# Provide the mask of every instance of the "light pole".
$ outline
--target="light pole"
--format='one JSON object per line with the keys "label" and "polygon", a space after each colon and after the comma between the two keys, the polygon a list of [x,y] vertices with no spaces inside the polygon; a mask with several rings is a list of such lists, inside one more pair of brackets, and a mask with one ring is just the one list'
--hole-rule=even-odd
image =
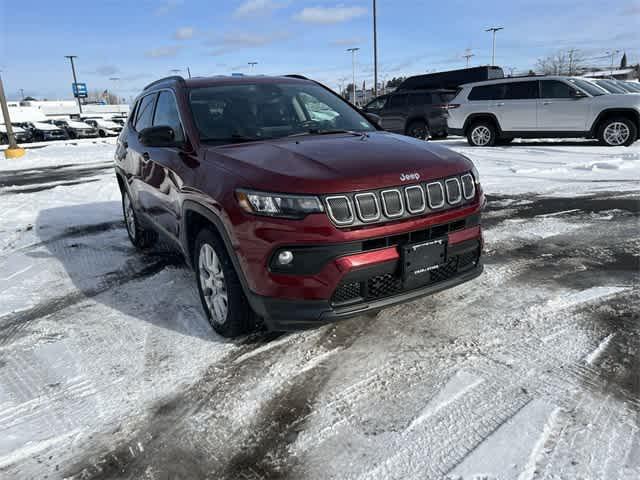
{"label": "light pole", "polygon": [[5,126],[7,133],[8,141],[9,145],[4,154],[6,158],[18,158],[24,155],[25,150],[17,146],[10,118],[7,104],[2,81],[0,76],[0,108],[2,112]]}
{"label": "light pole", "polygon": [[373,36],[374,58],[374,98],[378,96],[378,66],[377,43],[377,21],[376,0],[373,0]]}
{"label": "light pole", "polygon": [[21,100],[24,100],[25,96],[24,95],[24,89],[20,88],[21,96]]}
{"label": "light pole", "polygon": [[348,49],[345,51],[351,52],[352,56],[352,77],[353,93],[352,102],[355,106],[356,104],[356,73],[355,75],[356,67],[355,60],[356,52],[360,49],[357,47],[353,47]]}
{"label": "light pole", "polygon": [[79,109],[79,113],[82,114],[82,109],[80,97],[79,97],[77,89],[77,80],[74,62],[74,58],[78,57],[74,55],[68,55],[64,57],[70,60],[72,71],[74,82],[74,86],[76,91],[75,95],[77,100]]}
{"label": "light pole", "polygon": [[255,65],[256,65],[259,63],[254,61],[252,62],[248,62],[248,64],[250,67],[250,72],[253,72]]}
{"label": "light pole", "polygon": [[472,54],[470,49],[466,49],[466,54],[462,56],[462,57],[466,59],[466,68],[468,68],[470,59],[476,55]]}
{"label": "light pole", "polygon": [[485,28],[485,32],[492,32],[493,39],[492,44],[492,66],[495,66],[495,52],[496,36],[496,32],[501,30],[505,28],[503,27],[490,27],[486,29]]}

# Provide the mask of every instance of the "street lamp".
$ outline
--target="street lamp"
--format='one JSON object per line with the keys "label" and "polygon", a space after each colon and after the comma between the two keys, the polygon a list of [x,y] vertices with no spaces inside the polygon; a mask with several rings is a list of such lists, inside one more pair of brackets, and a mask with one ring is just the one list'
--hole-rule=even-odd
{"label": "street lamp", "polygon": [[70,60],[72,71],[74,83],[76,99],[77,99],[79,109],[79,113],[82,114],[82,107],[80,97],[77,90],[77,80],[74,62],[74,58],[78,57],[74,55],[67,55],[64,57]]}
{"label": "street lamp", "polygon": [[353,47],[348,49],[345,51],[351,52],[352,56],[352,71],[353,93],[352,102],[355,106],[356,104],[356,76],[355,72],[356,68],[355,60],[356,52],[360,49],[357,47]]}
{"label": "street lamp", "polygon": [[496,36],[496,32],[501,30],[505,28],[503,27],[490,27],[486,29],[485,28],[485,32],[492,32],[493,37],[492,48],[492,66],[495,66],[495,50]]}
{"label": "street lamp", "polygon": [[462,57],[466,59],[466,68],[468,68],[470,59],[476,55],[474,54],[472,54],[470,49],[466,49],[466,54],[462,56]]}
{"label": "street lamp", "polygon": [[252,62],[248,62],[248,64],[250,67],[250,72],[253,72],[255,65],[256,65],[259,63],[254,61]]}

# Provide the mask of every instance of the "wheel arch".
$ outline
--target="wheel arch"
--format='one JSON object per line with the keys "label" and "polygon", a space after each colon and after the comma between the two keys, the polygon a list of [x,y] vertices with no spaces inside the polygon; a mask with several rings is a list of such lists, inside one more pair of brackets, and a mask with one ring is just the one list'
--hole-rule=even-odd
{"label": "wheel arch", "polygon": [[182,213],[182,224],[180,240],[187,264],[193,267],[193,261],[195,250],[195,240],[201,228],[206,227],[211,228],[213,232],[221,241],[228,255],[231,260],[244,292],[249,301],[252,298],[251,291],[227,230],[223,221],[218,214],[209,208],[193,200],[185,200],[183,204]]}
{"label": "wheel arch", "polygon": [[591,136],[597,136],[601,124],[609,118],[619,116],[627,118],[635,124],[637,130],[640,131],[640,112],[637,111],[631,108],[626,108],[611,108],[604,110],[598,114],[591,127],[590,132]]}
{"label": "wheel arch", "polygon": [[486,112],[484,113],[475,113],[468,116],[463,126],[463,135],[467,136],[470,126],[479,121],[490,121],[495,126],[498,136],[502,135],[502,130],[500,126],[499,122],[496,116],[491,113]]}

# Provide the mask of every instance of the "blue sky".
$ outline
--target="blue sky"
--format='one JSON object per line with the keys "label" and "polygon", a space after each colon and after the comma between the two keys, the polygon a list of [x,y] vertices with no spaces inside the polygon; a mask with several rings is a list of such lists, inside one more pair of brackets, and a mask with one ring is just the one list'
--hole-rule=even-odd
{"label": "blue sky", "polygon": [[[296,73],[306,74],[334,88],[351,80],[351,56],[344,50],[352,46],[360,47],[357,62],[357,83],[372,84],[372,1],[276,0],[160,0],[36,1],[0,0],[0,66],[8,97],[16,100],[22,87],[26,95],[51,98],[70,98],[71,71],[65,55],[76,54],[79,80],[87,83],[89,89],[115,88],[121,96],[134,96],[147,82],[180,68],[185,76],[187,65],[194,76],[249,72],[248,61],[258,61],[254,73],[267,74]],[[606,3],[601,0],[463,1],[378,0],[379,77],[388,79],[394,76],[463,67],[465,50],[471,49],[473,65],[489,64],[491,59],[491,36],[483,30],[492,25],[505,26],[497,38],[496,64],[519,72],[534,67],[537,59],[561,49],[577,48],[595,65],[605,66],[610,63],[604,54],[609,50],[625,50],[631,64],[640,60],[640,0],[620,0]],[[120,77],[118,82],[109,81],[109,77]]]}

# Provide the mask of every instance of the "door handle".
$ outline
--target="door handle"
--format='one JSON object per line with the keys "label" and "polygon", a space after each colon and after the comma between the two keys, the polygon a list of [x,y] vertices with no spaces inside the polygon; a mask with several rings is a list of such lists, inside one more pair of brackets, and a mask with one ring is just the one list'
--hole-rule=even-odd
{"label": "door handle", "polygon": [[503,102],[502,102],[498,102],[500,103],[496,103],[496,106],[500,107],[505,105],[504,104]]}
{"label": "door handle", "polygon": [[145,152],[142,155],[144,161],[148,161],[150,160],[150,156],[149,153]]}
{"label": "door handle", "polygon": [[549,101],[545,101],[544,100],[543,105],[549,105],[553,103],[554,102]]}

